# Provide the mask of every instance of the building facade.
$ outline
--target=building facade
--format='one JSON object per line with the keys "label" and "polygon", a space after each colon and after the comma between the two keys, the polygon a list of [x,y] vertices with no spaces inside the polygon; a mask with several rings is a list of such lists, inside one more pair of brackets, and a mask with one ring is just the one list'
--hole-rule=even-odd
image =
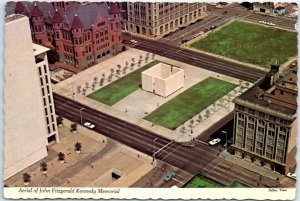
{"label": "building facade", "polygon": [[47,55],[46,53],[49,49],[39,45],[35,44],[33,44],[34,54],[35,58],[36,68],[38,70],[39,76],[40,85],[40,89],[42,93],[43,105],[44,111],[47,130],[48,142],[50,142],[54,141],[59,142],[59,137],[57,127],[56,117],[54,105],[51,81],[48,63]]}
{"label": "building facade", "polygon": [[34,48],[32,42],[29,21],[26,16],[18,15],[13,15],[5,18],[5,65],[4,76],[5,80],[4,91],[4,142],[4,180],[23,170],[34,163],[47,156],[47,139],[48,135],[45,112],[45,106],[43,102],[40,78],[35,57]]}
{"label": "building facade", "polygon": [[274,2],[266,2],[262,3],[258,2],[253,2],[253,11],[256,12],[268,14],[272,14],[274,9]]}
{"label": "building facade", "polygon": [[234,116],[234,131],[232,148],[236,156],[263,167],[285,174],[293,169],[296,164],[296,146],[297,124],[297,76],[296,71],[291,71],[284,79],[276,80],[279,78],[277,73],[267,75],[266,78],[261,81],[239,97],[234,100],[235,105]]}
{"label": "building facade", "polygon": [[132,33],[144,36],[158,38],[162,37],[167,34],[174,32],[179,28],[188,26],[188,25],[197,21],[207,16],[206,3],[159,3],[155,2],[147,3],[143,3],[139,2],[131,3],[127,2],[127,30]]}
{"label": "building facade", "polygon": [[65,62],[82,69],[86,68],[107,58],[125,49],[122,45],[121,34],[121,26],[118,5],[112,3],[110,8],[107,3],[82,3],[70,1],[71,2],[34,2],[19,2],[15,3],[14,13],[25,15],[29,17],[33,41],[38,44],[42,44],[48,47],[54,48],[59,53],[60,62]]}

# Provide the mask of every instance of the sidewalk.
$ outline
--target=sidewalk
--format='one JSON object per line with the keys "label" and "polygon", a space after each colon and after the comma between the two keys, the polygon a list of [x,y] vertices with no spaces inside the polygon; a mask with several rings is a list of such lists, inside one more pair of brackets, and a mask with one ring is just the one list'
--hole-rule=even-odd
{"label": "sidewalk", "polygon": [[285,176],[281,174],[274,171],[269,170],[259,166],[247,161],[234,156],[224,150],[224,151],[219,154],[219,157],[246,169],[264,176],[270,178],[270,179],[275,180],[278,178],[279,178],[280,184],[285,177]]}

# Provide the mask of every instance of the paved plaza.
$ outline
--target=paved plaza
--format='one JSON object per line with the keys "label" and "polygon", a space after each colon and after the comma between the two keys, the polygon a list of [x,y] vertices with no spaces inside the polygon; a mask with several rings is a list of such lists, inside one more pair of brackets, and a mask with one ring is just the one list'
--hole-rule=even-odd
{"label": "paved plaza", "polygon": [[[167,138],[181,142],[186,142],[191,140],[199,135],[234,110],[234,104],[230,102],[253,84],[238,79],[199,68],[195,67],[191,65],[170,59],[157,55],[149,54],[140,50],[131,48],[127,51],[123,52],[115,57],[109,59],[86,70],[77,74],[72,77],[57,84],[53,87],[55,92],[76,100],[97,110],[125,120],[132,123],[137,124]],[[101,77],[103,73],[107,76],[110,75],[112,68],[117,69],[117,65],[126,66],[126,62],[129,64],[132,60],[136,61],[133,70],[138,69],[154,60],[156,60],[182,68],[185,73],[185,83],[184,87],[169,96],[164,98],[149,92],[144,91],[140,88],[112,106],[111,107],[91,99],[85,96],[91,93],[133,71],[130,68],[126,73],[113,77],[111,81],[105,80],[102,87],[97,83],[94,90],[90,87],[86,88],[85,94],[74,89],[80,86],[84,87],[87,82],[92,83],[95,76]],[[193,118],[193,123],[191,126],[189,120],[180,126],[174,131],[165,128],[154,124],[153,123],[142,119],[167,101],[173,98],[187,89],[208,77],[212,77],[237,85],[235,89],[218,100],[213,104],[209,106],[194,117]],[[142,64],[138,66],[137,61],[142,57]],[[144,60],[148,55],[148,60]],[[200,114],[201,119],[198,118]]]}
{"label": "paved plaza", "polygon": [[[22,174],[26,172],[31,175],[31,181],[29,185],[30,186],[63,187],[83,187],[87,186],[100,187],[129,187],[154,168],[156,164],[151,164],[153,158],[130,148],[104,136],[83,127],[79,127],[76,134],[70,132],[70,126],[71,122],[64,120],[64,125],[59,127],[60,143],[56,143],[49,146],[48,156],[42,160],[36,163],[3,182],[10,187],[20,187],[24,186]],[[40,170],[40,162],[44,160],[48,166],[47,174],[44,176]],[[79,154],[74,151],[74,146],[76,142],[82,143],[82,150]],[[59,163],[57,156],[59,152],[63,152],[65,155],[65,163]],[[120,178],[116,180],[112,179],[112,172],[114,172],[121,176]]]}

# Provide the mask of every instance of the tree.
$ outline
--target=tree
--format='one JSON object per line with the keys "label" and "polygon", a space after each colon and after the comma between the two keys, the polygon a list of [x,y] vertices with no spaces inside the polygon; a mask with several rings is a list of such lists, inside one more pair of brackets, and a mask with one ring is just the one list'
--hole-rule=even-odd
{"label": "tree", "polygon": [[83,88],[82,93],[82,95],[85,95],[86,93],[86,88]]}
{"label": "tree", "polygon": [[83,145],[79,142],[75,142],[77,143],[73,146],[75,146],[75,151],[78,153],[80,153],[82,146]]}
{"label": "tree", "polygon": [[95,83],[93,83],[92,85],[92,89],[94,92],[95,88]]}
{"label": "tree", "polygon": [[143,56],[141,54],[139,58],[141,61],[143,58]]}
{"label": "tree", "polygon": [[44,161],[43,160],[40,164],[40,169],[43,173],[44,174],[48,173],[47,172],[47,163]]}
{"label": "tree", "polygon": [[60,126],[62,126],[63,120],[64,119],[60,116],[57,116],[56,121],[57,121],[57,125]]}
{"label": "tree", "polygon": [[131,59],[134,64],[135,60],[135,59],[133,58]]}
{"label": "tree", "polygon": [[100,86],[103,86],[104,80],[102,77],[99,83]]}
{"label": "tree", "polygon": [[186,127],[183,125],[181,128],[180,132],[183,133],[187,132],[186,131]]}
{"label": "tree", "polygon": [[198,120],[196,121],[201,122],[202,121],[202,117],[200,113],[198,116]]}
{"label": "tree", "polygon": [[76,133],[77,129],[77,124],[75,122],[71,124],[71,130],[70,131],[74,133]]}
{"label": "tree", "polygon": [[208,108],[206,111],[206,116],[209,117],[210,115],[210,110]]}
{"label": "tree", "polygon": [[126,61],[125,66],[128,67],[128,61]]}
{"label": "tree", "polygon": [[78,95],[81,91],[81,86],[79,86],[81,85],[77,86],[77,93]]}
{"label": "tree", "polygon": [[25,185],[28,185],[31,180],[31,175],[30,174],[26,172],[27,173],[23,173],[23,181]]}
{"label": "tree", "polygon": [[135,63],[131,63],[131,70],[133,70],[134,64]]}
{"label": "tree", "polygon": [[190,124],[191,129],[192,128],[194,123],[194,120],[192,118],[189,122]]}
{"label": "tree", "polygon": [[102,79],[105,79],[105,73],[102,74]]}
{"label": "tree", "polygon": [[65,158],[65,154],[61,152],[59,152],[58,155],[58,159],[62,164],[64,162]]}
{"label": "tree", "polygon": [[122,66],[118,64],[117,67],[120,72],[121,67]]}
{"label": "tree", "polygon": [[52,49],[50,49],[50,50],[46,52],[48,58],[48,62],[49,64],[53,64],[59,61],[59,54],[57,53],[58,52]]}
{"label": "tree", "polygon": [[94,77],[94,80],[93,78],[95,85],[97,83],[98,79],[98,77]]}

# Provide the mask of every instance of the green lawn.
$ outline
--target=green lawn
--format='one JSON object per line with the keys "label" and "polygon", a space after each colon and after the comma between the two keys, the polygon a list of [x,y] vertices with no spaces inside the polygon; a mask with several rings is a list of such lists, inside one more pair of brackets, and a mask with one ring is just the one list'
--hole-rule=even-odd
{"label": "green lawn", "polygon": [[277,60],[279,64],[282,64],[291,58],[297,55],[297,33],[274,28],[272,27],[267,27],[245,22],[235,21],[211,33],[207,36],[189,45],[193,48],[234,59],[239,61],[258,65],[260,66],[269,68],[271,63],[273,63]]}
{"label": "green lawn", "polygon": [[[196,175],[188,182],[182,187],[187,188],[222,188],[227,187],[224,185],[207,178],[201,175]],[[244,184],[237,181],[235,181],[233,182],[227,186],[229,188],[248,188],[248,186]]]}
{"label": "green lawn", "polygon": [[183,186],[185,188],[221,188],[225,186],[221,184],[207,178],[200,175],[196,175],[198,176],[193,177],[188,183]]}
{"label": "green lawn", "polygon": [[232,188],[248,188],[248,186],[240,182],[236,181],[233,182],[227,187]]}
{"label": "green lawn", "polygon": [[160,62],[155,60],[148,64],[121,78],[102,88],[87,96],[90,98],[96,100],[105,104],[111,106],[132,93],[138,89],[140,87],[141,83],[141,73],[145,70],[159,63]]}
{"label": "green lawn", "polygon": [[152,122],[173,130],[182,124],[219,99],[232,90],[236,87],[236,85],[211,77],[210,77],[196,84],[182,93],[167,102],[160,107],[155,110],[144,118],[145,119]]}

